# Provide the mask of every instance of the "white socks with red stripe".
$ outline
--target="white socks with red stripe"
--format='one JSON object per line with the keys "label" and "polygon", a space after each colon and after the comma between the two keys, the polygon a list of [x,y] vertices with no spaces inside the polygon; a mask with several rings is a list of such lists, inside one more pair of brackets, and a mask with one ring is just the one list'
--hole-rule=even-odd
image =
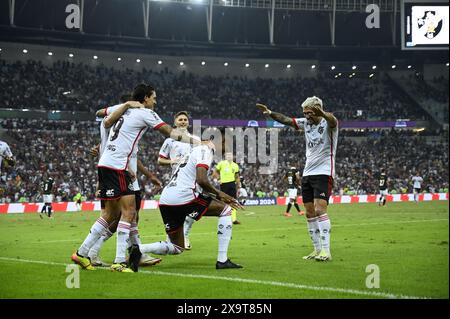
{"label": "white socks with red stripe", "polygon": [[186,216],[185,221],[183,226],[184,228],[184,235],[185,237],[189,237],[189,234],[191,230],[192,226],[195,221],[196,220],[190,217],[191,216]]}
{"label": "white socks with red stripe", "polygon": [[119,221],[117,229],[116,255],[116,257],[114,263],[124,263],[126,260],[126,252],[130,238],[130,232],[131,224],[127,222],[123,221]]}
{"label": "white socks with red stripe", "polygon": [[92,259],[99,256],[99,253],[103,245],[113,234],[109,229],[106,229],[104,234],[98,239],[89,251],[88,256]]}
{"label": "white socks with red stripe", "polygon": [[320,237],[320,230],[318,221],[318,217],[314,217],[312,218],[308,218],[307,221],[309,234],[314,246],[315,251],[320,252],[321,248]]}
{"label": "white socks with red stripe", "polygon": [[140,244],[139,247],[141,253],[151,253],[159,255],[176,255],[182,253],[184,249],[183,248],[171,243],[172,242],[162,241],[161,241],[149,244]]}
{"label": "white socks with red stripe", "polygon": [[78,254],[84,257],[87,257],[90,249],[98,240],[108,228],[108,224],[105,219],[101,217],[97,219],[97,220],[93,225],[90,230],[90,232],[78,250]]}
{"label": "white socks with red stripe", "polygon": [[325,213],[318,217],[318,222],[320,233],[321,245],[323,250],[328,254],[330,253],[330,238],[331,224],[327,214]]}
{"label": "white socks with red stripe", "polygon": [[141,243],[141,242],[139,234],[138,227],[137,223],[133,223],[135,222],[131,223],[130,232],[129,237],[130,235],[130,246],[133,245],[140,245]]}
{"label": "white socks with red stripe", "polygon": [[228,258],[227,253],[232,234],[232,226],[231,207],[227,205],[221,213],[218,220],[218,256],[217,261],[221,262],[225,262]]}

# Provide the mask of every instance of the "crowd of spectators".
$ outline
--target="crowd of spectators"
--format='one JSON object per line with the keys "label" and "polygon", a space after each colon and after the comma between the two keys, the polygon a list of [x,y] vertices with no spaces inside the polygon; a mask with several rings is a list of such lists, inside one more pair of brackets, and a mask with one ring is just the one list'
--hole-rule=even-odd
{"label": "crowd of spectators", "polygon": [[[54,177],[57,200],[70,200],[79,191],[88,199],[93,199],[97,180],[96,159],[89,155],[89,149],[99,142],[99,123],[94,121],[58,121],[14,119],[0,120],[0,126],[10,141],[10,146],[17,163],[15,167],[2,166],[0,177],[0,187],[4,189],[0,201],[14,202],[21,201],[39,201],[42,193],[41,182],[48,176]],[[336,176],[333,194],[373,194],[378,192],[378,182],[377,175],[383,167],[390,179],[389,190],[396,193],[412,192],[411,176],[418,172],[424,179],[424,190],[433,192],[448,189],[448,131],[446,130],[432,136],[399,129],[390,130],[372,130],[365,132],[358,132],[357,137],[352,130],[340,130],[336,162]],[[266,163],[250,163],[246,160],[239,163],[250,195],[255,196],[258,192],[268,196],[283,195],[287,188],[283,176],[292,165],[302,171],[305,160],[304,135],[288,128],[278,129],[278,170],[271,175],[261,174],[259,168]],[[170,178],[170,168],[157,165],[158,151],[164,140],[160,134],[149,132],[141,139],[138,158],[166,184]],[[140,175],[141,183],[144,187],[146,200],[155,196],[151,184]]]}
{"label": "crowd of spectators", "polygon": [[346,77],[330,78],[319,73],[316,78],[270,79],[222,76],[216,77],[194,75],[186,72],[174,73],[166,68],[159,71],[144,69],[138,72],[130,69],[118,70],[100,65],[96,67],[59,61],[48,67],[39,61],[16,62],[10,63],[0,59],[0,84],[2,88],[0,92],[0,108],[54,110],[80,112],[93,112],[100,107],[116,104],[119,96],[132,90],[135,84],[144,82],[153,84],[157,91],[158,99],[157,111],[163,115],[174,114],[180,110],[188,110],[193,118],[240,119],[263,119],[262,115],[255,111],[255,102],[261,102],[280,112],[295,115],[300,112],[299,106],[305,97],[315,95],[322,98],[326,109],[333,112],[342,120],[387,120],[404,119],[419,120],[428,119],[428,114],[416,106],[407,104],[404,95],[392,86],[384,75],[371,78],[356,77],[350,78]]}

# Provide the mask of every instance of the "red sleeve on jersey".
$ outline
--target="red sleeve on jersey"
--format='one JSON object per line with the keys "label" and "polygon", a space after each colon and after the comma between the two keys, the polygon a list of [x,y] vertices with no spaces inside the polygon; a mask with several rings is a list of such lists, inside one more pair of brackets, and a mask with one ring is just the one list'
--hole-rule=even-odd
{"label": "red sleeve on jersey", "polygon": [[204,167],[207,171],[209,168],[209,166],[205,164],[197,164],[196,167]]}
{"label": "red sleeve on jersey", "polygon": [[159,156],[160,158],[169,159],[169,158],[161,154],[159,154]]}
{"label": "red sleeve on jersey", "polygon": [[157,125],[152,129],[157,130],[161,127],[168,124],[164,123],[166,122],[161,122],[161,123]]}
{"label": "red sleeve on jersey", "polygon": [[292,118],[293,123],[296,129],[299,130],[300,129],[295,119],[296,118]]}

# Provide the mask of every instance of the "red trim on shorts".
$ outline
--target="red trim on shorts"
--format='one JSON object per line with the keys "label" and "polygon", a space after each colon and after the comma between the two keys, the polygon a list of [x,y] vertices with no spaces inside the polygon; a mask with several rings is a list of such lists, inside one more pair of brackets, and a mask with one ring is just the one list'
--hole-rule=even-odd
{"label": "red trim on shorts", "polygon": [[175,229],[170,231],[166,231],[167,234],[171,234],[176,232],[181,228],[184,226],[182,225],[180,226]]}
{"label": "red trim on shorts", "polygon": [[174,206],[172,207],[182,206],[194,203],[197,201],[197,198],[194,198],[194,199],[188,202],[181,204],[172,205],[166,204],[159,204],[159,206],[167,206],[171,207]]}
{"label": "red trim on shorts", "polygon": [[209,168],[209,166],[205,164],[197,164],[196,167],[202,167],[206,169],[207,171]]}
{"label": "red trim on shorts", "polygon": [[112,168],[107,166],[103,166],[97,165],[97,168],[105,168],[115,171],[120,172],[118,171],[123,171],[126,169],[120,169]]}
{"label": "red trim on shorts", "polygon": [[293,123],[296,129],[299,130],[300,129],[295,119],[296,118],[292,118]]}
{"label": "red trim on shorts", "polygon": [[119,176],[120,188],[121,192],[126,192],[127,188],[125,175],[123,171],[121,172],[119,172]]}
{"label": "red trim on shorts", "polygon": [[161,154],[159,154],[159,158],[169,159],[169,157],[167,157]]}
{"label": "red trim on shorts", "polygon": [[328,197],[332,196],[331,195],[333,183],[333,179],[332,176],[329,176],[328,179]]}
{"label": "red trim on shorts", "polygon": [[104,198],[98,197],[98,199],[107,201],[112,200],[116,200],[121,198],[122,196],[123,195],[115,197],[109,198]]}
{"label": "red trim on shorts", "polygon": [[152,128],[155,130],[157,130],[161,127],[165,125],[167,125],[167,123],[163,122],[159,124]]}
{"label": "red trim on shorts", "polygon": [[206,212],[208,211],[209,207],[208,205],[203,212],[202,212],[197,220],[197,221],[201,219]]}

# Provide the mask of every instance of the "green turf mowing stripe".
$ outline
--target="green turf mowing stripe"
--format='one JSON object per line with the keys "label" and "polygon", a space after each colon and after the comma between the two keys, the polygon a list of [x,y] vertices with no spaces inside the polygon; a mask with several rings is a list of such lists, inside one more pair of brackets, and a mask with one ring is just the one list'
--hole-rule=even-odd
{"label": "green turf mowing stripe", "polygon": [[[316,286],[306,285],[291,283],[271,281],[265,281],[253,279],[248,279],[232,277],[225,277],[206,275],[176,273],[156,271],[148,271],[144,270],[139,272],[148,275],[153,275],[172,276],[190,278],[195,278],[213,280],[220,280],[234,282],[257,284],[292,288],[297,289],[321,291],[344,293],[356,295],[394,299],[431,299],[428,297],[422,296],[422,297],[388,293],[384,292],[378,292],[350,289],[330,287]],[[0,257],[0,261],[42,264],[56,266],[65,266],[68,264],[43,261],[20,259],[4,257]],[[109,270],[109,268],[103,267],[97,267],[98,269]]]}

